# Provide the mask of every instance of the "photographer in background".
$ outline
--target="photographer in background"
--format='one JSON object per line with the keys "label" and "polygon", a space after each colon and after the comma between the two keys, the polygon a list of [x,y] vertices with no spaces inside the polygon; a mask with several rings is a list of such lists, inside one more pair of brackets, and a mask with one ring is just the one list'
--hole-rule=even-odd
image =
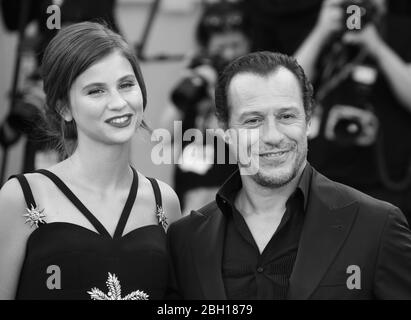
{"label": "photographer in background", "polygon": [[316,21],[322,0],[249,0],[245,0],[244,9],[244,13],[249,17],[250,23],[250,37],[252,40],[252,51],[268,50],[292,55],[306,38]]}
{"label": "photographer in background", "polygon": [[0,2],[1,6],[4,24],[9,31],[17,31],[19,27],[19,16],[21,11],[27,6],[28,14],[28,19],[27,23],[35,23],[38,30],[38,38],[36,44],[37,63],[40,64],[44,49],[52,38],[57,34],[58,30],[54,29],[47,28],[47,19],[51,16],[47,12],[47,8],[52,5],[59,5],[61,12],[61,21],[63,25],[66,25],[82,21],[101,20],[105,21],[114,31],[119,32],[114,13],[117,0],[89,0],[85,1],[81,0],[32,0],[28,1],[24,0],[17,0],[9,1],[5,0]]}
{"label": "photographer in background", "polygon": [[[250,46],[247,31],[247,24],[239,4],[221,2],[206,6],[203,12],[196,30],[196,39],[199,45],[199,51],[190,61],[183,77],[176,85],[170,95],[171,102],[163,114],[162,119],[162,127],[173,133],[174,121],[182,121],[182,127],[183,133],[192,128],[199,129],[203,134],[201,145],[195,141],[182,141],[180,163],[176,165],[174,175],[174,186],[184,212],[191,209],[199,207],[213,200],[217,189],[229,176],[236,168],[235,164],[229,164],[229,151],[225,146],[225,164],[217,164],[217,139],[223,139],[217,136],[212,136],[213,145],[207,145],[205,134],[208,128],[217,128],[217,120],[215,116],[214,95],[214,89],[218,74],[228,62],[249,52]],[[174,141],[174,145],[180,143],[180,141]]]}
{"label": "photographer in background", "polygon": [[[313,166],[332,179],[352,186],[375,197],[392,203],[401,208],[410,222],[411,218],[411,131],[411,48],[409,40],[411,36],[411,20],[407,17],[392,16],[386,11],[387,5],[384,0],[326,0],[323,4],[317,23],[295,55],[316,88],[317,113],[312,122],[309,160]],[[356,5],[362,9],[361,26],[359,30],[350,30],[348,22],[353,13],[346,13],[349,5]]]}

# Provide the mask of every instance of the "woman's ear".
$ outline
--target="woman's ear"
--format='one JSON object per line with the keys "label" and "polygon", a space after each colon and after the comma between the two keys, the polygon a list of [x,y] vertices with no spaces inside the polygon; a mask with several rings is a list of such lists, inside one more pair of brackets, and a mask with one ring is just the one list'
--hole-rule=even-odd
{"label": "woman's ear", "polygon": [[57,105],[57,109],[60,115],[64,120],[64,121],[69,122],[73,120],[72,112],[67,103],[65,103],[62,101],[58,101]]}

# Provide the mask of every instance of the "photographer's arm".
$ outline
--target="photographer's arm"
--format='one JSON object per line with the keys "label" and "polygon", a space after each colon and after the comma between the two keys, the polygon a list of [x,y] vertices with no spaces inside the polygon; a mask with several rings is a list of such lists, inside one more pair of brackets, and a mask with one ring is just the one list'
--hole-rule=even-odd
{"label": "photographer's arm", "polygon": [[408,111],[411,112],[411,65],[404,62],[401,57],[386,44],[379,35],[374,25],[368,25],[363,31],[356,33],[351,32],[346,34],[343,39],[347,43],[357,44],[363,46],[371,56],[373,56],[381,69],[389,84],[395,96]]}
{"label": "photographer's arm", "polygon": [[406,63],[392,50],[386,44],[379,50],[378,57],[379,64],[385,75],[394,93],[397,98],[408,111],[411,112],[411,65]]}
{"label": "photographer's arm", "polygon": [[324,46],[333,34],[342,29],[343,24],[342,19],[344,13],[340,5],[341,0],[326,0],[323,4],[319,17],[315,26],[309,35],[294,55],[298,62],[303,68],[309,80],[311,81],[315,79],[315,66],[318,58]]}
{"label": "photographer's arm", "polygon": [[316,78],[315,67],[319,55],[325,42],[323,32],[319,29],[315,28],[310,34],[301,46],[294,55],[298,62],[304,70],[307,77],[311,82]]}

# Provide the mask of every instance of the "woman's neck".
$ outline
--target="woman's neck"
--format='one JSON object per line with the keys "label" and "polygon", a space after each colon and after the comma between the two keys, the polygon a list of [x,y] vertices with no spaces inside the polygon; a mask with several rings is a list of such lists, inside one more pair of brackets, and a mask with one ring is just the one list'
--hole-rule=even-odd
{"label": "woman's neck", "polygon": [[129,188],[132,175],[130,164],[130,143],[119,145],[87,144],[87,145],[79,143],[74,153],[65,162],[69,170],[70,179],[80,178],[78,182],[82,182],[92,188],[98,190],[112,190],[120,188]]}

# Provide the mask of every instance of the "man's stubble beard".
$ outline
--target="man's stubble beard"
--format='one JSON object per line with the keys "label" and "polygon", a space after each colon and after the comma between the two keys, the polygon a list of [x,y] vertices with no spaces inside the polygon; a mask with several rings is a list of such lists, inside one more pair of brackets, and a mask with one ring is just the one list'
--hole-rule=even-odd
{"label": "man's stubble beard", "polygon": [[276,189],[284,186],[291,182],[295,178],[299,172],[301,168],[307,157],[308,148],[307,147],[307,141],[302,147],[301,145],[302,149],[299,153],[298,148],[298,144],[296,147],[297,157],[295,160],[293,165],[290,170],[289,174],[281,175],[280,177],[271,175],[264,174],[263,170],[259,169],[256,174],[252,175],[251,176],[255,183],[263,187],[272,189]]}

